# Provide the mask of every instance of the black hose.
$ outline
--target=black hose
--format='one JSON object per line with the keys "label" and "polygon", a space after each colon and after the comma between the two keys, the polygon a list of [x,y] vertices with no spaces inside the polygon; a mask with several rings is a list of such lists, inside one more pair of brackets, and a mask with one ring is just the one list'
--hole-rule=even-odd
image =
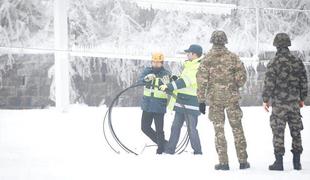
{"label": "black hose", "polygon": [[106,119],[107,116],[109,111],[108,110],[105,114],[103,124],[103,131],[104,137],[106,141],[109,146],[115,153],[119,154],[121,153],[114,148],[113,147],[108,140],[105,129],[105,125]]}
{"label": "black hose", "polygon": [[103,131],[105,139],[111,149],[115,152],[119,154],[120,152],[115,149],[111,144],[107,137],[105,130],[105,124],[107,115],[108,117],[108,121],[109,129],[111,133],[113,138],[118,145],[125,151],[128,153],[131,153],[137,155],[139,154],[130,149],[120,141],[120,140],[116,134],[114,130],[111,118],[112,110],[114,106],[115,103],[122,94],[132,88],[134,88],[140,86],[144,86],[144,84],[135,84],[125,89],[118,93],[112,101],[108,109],[104,118],[103,127]]}
{"label": "black hose", "polygon": [[140,86],[144,86],[144,84],[136,84],[134,85],[129,87],[125,89],[116,95],[116,96],[111,103],[110,107],[109,105],[108,113],[108,117],[109,127],[113,137],[115,140],[119,145],[119,146],[127,152],[130,153],[137,155],[139,154],[130,149],[122,143],[118,137],[117,136],[115,132],[113,127],[111,115],[112,113],[113,107],[115,103],[122,94],[128,90],[132,88],[138,87]]}
{"label": "black hose", "polygon": [[[139,154],[129,148],[123,143],[121,141],[116,134],[113,127],[112,120],[111,116],[114,105],[121,95],[130,89],[146,85],[143,83],[137,83],[139,84],[135,84],[125,89],[118,93],[112,101],[104,117],[103,126],[103,133],[106,141],[111,149],[115,152],[119,154],[120,152],[115,149],[110,142],[107,137],[105,130],[106,117],[108,116],[108,121],[109,129],[112,135],[112,136],[116,142],[122,149],[128,153],[131,153],[137,155]],[[182,108],[184,108],[185,114],[185,118],[187,122],[187,131],[184,137],[181,142],[180,142],[176,148],[176,153],[179,154],[183,153],[185,150],[189,142],[189,134],[190,130],[189,125],[189,119],[188,114],[184,105],[185,104],[181,104]],[[176,98],[176,96],[172,94],[168,94],[170,95],[174,98]]]}

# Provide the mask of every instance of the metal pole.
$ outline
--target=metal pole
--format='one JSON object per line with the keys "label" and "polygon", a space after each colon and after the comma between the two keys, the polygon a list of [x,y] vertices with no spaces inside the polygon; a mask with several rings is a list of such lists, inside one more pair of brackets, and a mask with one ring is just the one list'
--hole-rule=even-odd
{"label": "metal pole", "polygon": [[69,59],[68,50],[68,20],[67,22],[68,12],[69,0],[54,0],[54,27],[55,49],[63,50],[65,51],[58,51],[54,52],[55,60],[54,70],[55,74],[55,94],[56,108],[62,111],[69,105],[69,67]]}
{"label": "metal pole", "polygon": [[257,59],[259,55],[259,9],[260,8],[256,7],[256,48],[255,50],[256,56]]}

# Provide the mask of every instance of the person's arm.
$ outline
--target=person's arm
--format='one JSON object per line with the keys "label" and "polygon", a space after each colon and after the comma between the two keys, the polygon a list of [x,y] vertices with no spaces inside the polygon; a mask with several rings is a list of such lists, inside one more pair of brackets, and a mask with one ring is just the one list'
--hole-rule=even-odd
{"label": "person's arm", "polygon": [[150,74],[151,72],[151,68],[147,67],[148,68],[145,68],[139,76],[137,84],[138,83],[142,83],[140,84],[145,83],[146,83],[145,79],[144,79],[146,75]]}
{"label": "person's arm", "polygon": [[192,73],[185,75],[183,74],[177,79],[175,81],[171,81],[171,83],[167,84],[167,90],[169,91],[173,91],[175,90],[184,88],[192,86],[194,84],[196,84],[196,74]]}
{"label": "person's arm", "polygon": [[245,68],[244,65],[239,58],[240,57],[235,57],[237,58],[236,60],[235,75],[235,81],[238,87],[238,88],[243,87],[247,80],[247,73]]}
{"label": "person's arm", "polygon": [[269,63],[267,67],[267,70],[265,74],[264,86],[262,96],[263,100],[263,104],[264,108],[268,113],[269,111],[269,106],[270,106],[269,102],[275,87],[276,75],[275,69],[274,67],[273,60],[270,62]]}
{"label": "person's arm", "polygon": [[171,82],[168,84],[167,83],[167,87],[168,91],[173,91],[179,89],[185,88],[186,86],[186,84],[183,78],[180,78],[176,80]]}
{"label": "person's arm", "polygon": [[300,59],[301,64],[300,77],[300,102],[301,100],[300,104],[302,104],[301,107],[304,105],[304,102],[308,94],[307,95],[308,91],[308,86],[307,73],[304,65],[302,61]]}
{"label": "person's arm", "polygon": [[198,71],[196,75],[197,83],[197,94],[198,102],[201,103],[205,103],[206,101],[206,91],[209,79],[209,75],[210,71],[208,63],[208,59],[204,59],[201,63],[198,69]]}
{"label": "person's arm", "polygon": [[191,77],[188,77],[184,76],[182,77],[181,77],[173,81],[172,81],[169,83],[161,86],[160,88],[162,91],[166,91],[171,92],[175,90],[184,88],[189,86],[193,83],[191,79]]}

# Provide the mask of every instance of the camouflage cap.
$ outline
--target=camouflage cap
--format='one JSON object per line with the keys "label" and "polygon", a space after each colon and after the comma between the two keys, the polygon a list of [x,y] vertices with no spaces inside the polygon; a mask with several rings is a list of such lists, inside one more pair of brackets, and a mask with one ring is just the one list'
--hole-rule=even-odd
{"label": "camouflage cap", "polygon": [[223,45],[228,43],[227,37],[224,31],[221,31],[217,30],[213,32],[211,36],[210,43],[216,44]]}
{"label": "camouflage cap", "polygon": [[273,42],[273,46],[278,47],[286,47],[291,46],[291,41],[289,36],[287,35],[289,34],[283,33],[280,33],[276,34],[276,35]]}

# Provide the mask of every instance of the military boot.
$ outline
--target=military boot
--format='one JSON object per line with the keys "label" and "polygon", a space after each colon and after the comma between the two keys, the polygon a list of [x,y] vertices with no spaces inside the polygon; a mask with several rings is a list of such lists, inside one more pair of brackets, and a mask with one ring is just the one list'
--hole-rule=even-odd
{"label": "military boot", "polygon": [[301,170],[302,168],[300,161],[300,153],[297,153],[292,151],[293,155],[293,166],[295,170]]}
{"label": "military boot", "polygon": [[215,165],[215,170],[230,170],[229,165],[227,164],[220,164],[222,163]]}
{"label": "military boot", "polygon": [[243,163],[240,163],[239,169],[246,169],[250,168],[250,164],[247,162]]}
{"label": "military boot", "polygon": [[283,156],[281,155],[275,155],[276,160],[273,164],[269,166],[269,170],[272,170],[283,171]]}

